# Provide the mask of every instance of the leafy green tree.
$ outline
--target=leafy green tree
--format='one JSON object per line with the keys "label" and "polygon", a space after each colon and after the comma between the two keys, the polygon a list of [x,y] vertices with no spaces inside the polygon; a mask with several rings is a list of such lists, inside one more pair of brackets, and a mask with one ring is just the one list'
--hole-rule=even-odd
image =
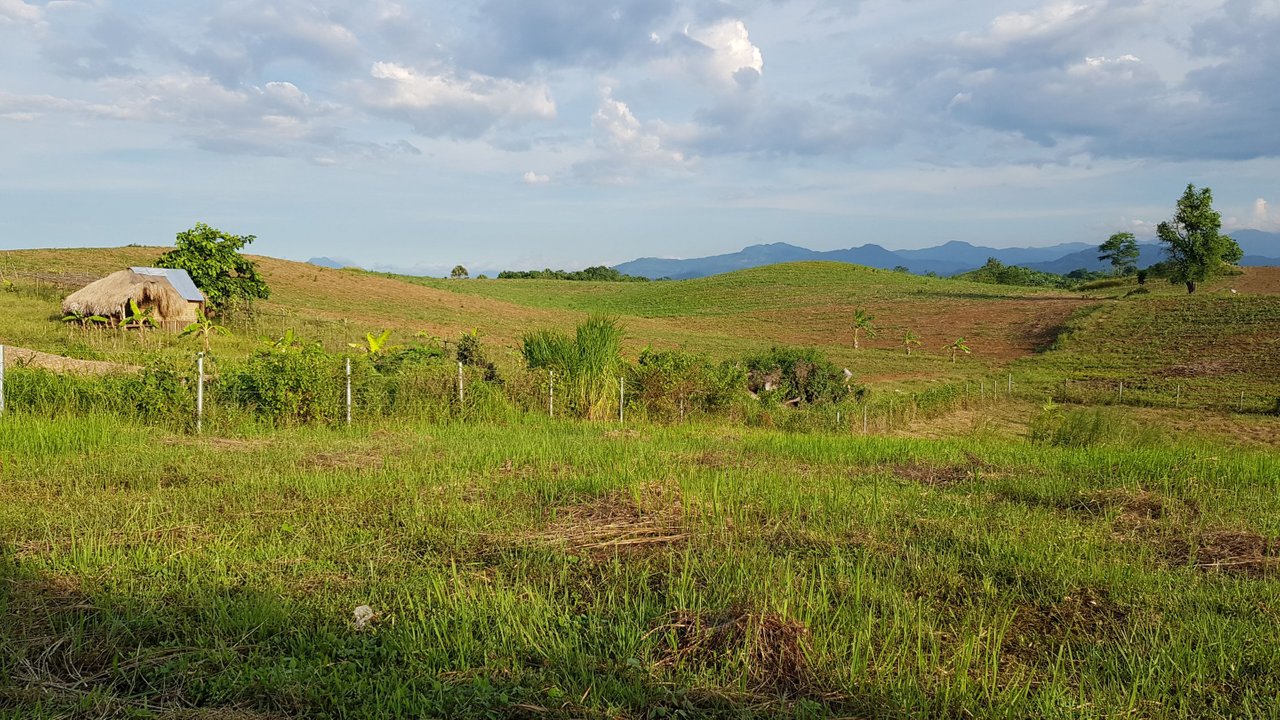
{"label": "leafy green tree", "polygon": [[467,270],[463,265],[457,265],[451,270],[450,277],[452,279],[466,279],[470,276]]}
{"label": "leafy green tree", "polygon": [[1099,246],[1099,260],[1110,261],[1116,275],[1128,275],[1135,270],[1140,253],[1135,236],[1131,232],[1114,233],[1109,239]]}
{"label": "leafy green tree", "polygon": [[859,348],[860,342],[860,334],[864,333],[869,338],[874,338],[878,335],[873,324],[874,317],[868,313],[863,309],[855,309],[852,320],[853,338],[853,345],[855,350]]}
{"label": "leafy green tree", "polygon": [[270,289],[259,275],[255,264],[240,254],[240,250],[257,238],[252,235],[237,236],[211,227],[203,223],[197,223],[194,228],[180,232],[176,237],[175,248],[157,259],[157,266],[186,270],[206,298],[206,304],[211,314],[221,314],[238,303],[268,298]]}
{"label": "leafy green tree", "polygon": [[205,353],[209,353],[209,341],[211,336],[218,335],[227,336],[231,335],[231,331],[224,326],[217,324],[206,315],[202,309],[197,309],[197,317],[195,321],[184,328],[178,337],[196,337],[200,339]]}
{"label": "leafy green tree", "polygon": [[1193,184],[1189,184],[1178,202],[1173,220],[1159,223],[1157,231],[1160,241],[1164,243],[1170,269],[1169,278],[1172,283],[1185,283],[1189,294],[1194,293],[1198,284],[1207,280],[1229,263],[1238,262],[1242,255],[1239,245],[1230,237],[1220,234],[1222,216],[1212,208],[1212,191],[1207,187],[1197,190]]}

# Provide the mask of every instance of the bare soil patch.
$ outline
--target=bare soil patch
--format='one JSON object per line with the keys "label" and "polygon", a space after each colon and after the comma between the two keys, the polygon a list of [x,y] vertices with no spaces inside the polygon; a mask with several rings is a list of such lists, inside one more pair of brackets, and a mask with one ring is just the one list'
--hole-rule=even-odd
{"label": "bare soil patch", "polygon": [[76,359],[18,347],[6,346],[4,350],[4,362],[6,368],[15,368],[30,367],[75,374],[96,375],[135,372],[140,371],[140,366],[103,361]]}
{"label": "bare soil patch", "polygon": [[1018,657],[1037,657],[1055,652],[1060,646],[1081,641],[1099,643],[1117,637],[1128,624],[1129,614],[1127,609],[1113,600],[1104,589],[1085,587],[1068,594],[1053,604],[1019,606],[1002,645],[1002,651]]}
{"label": "bare soil patch", "polygon": [[1210,573],[1237,574],[1252,578],[1270,577],[1280,573],[1280,538],[1269,538],[1250,530],[1228,529],[1207,529],[1197,531],[1156,521],[1133,514],[1127,513],[1116,519],[1114,533],[1121,541],[1142,543],[1152,548],[1159,562],[1168,567],[1183,567],[1190,565],[1200,571]]}
{"label": "bare soil patch", "polygon": [[740,661],[747,684],[752,690],[774,692],[803,692],[812,688],[814,677],[807,659],[810,643],[810,631],[805,625],[777,614],[738,606],[717,612],[678,610],[667,615],[647,634],[660,640],[658,667],[689,665],[700,667],[721,667]]}

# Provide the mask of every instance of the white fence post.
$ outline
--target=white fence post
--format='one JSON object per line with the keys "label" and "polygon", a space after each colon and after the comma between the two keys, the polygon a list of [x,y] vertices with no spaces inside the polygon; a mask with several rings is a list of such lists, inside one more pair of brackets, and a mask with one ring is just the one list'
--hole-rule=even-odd
{"label": "white fence post", "polygon": [[0,414],[3,414],[5,407],[4,379],[4,346],[0,343]]}
{"label": "white fence post", "polygon": [[549,370],[549,417],[554,418],[554,393],[555,385],[554,381],[555,379],[554,370]]}
{"label": "white fence post", "polygon": [[457,364],[458,370],[458,378],[457,383],[458,395],[458,399],[460,406],[464,401],[464,392],[463,369],[463,363],[459,360]]}
{"label": "white fence post", "polygon": [[202,434],[202,425],[204,401],[204,352],[199,352],[197,359],[198,382],[197,387],[196,410],[196,430],[197,434]]}
{"label": "white fence post", "polygon": [[625,378],[619,378],[620,386],[620,391],[619,395],[620,399],[619,412],[619,423],[624,424],[625,389]]}
{"label": "white fence post", "polygon": [[352,419],[352,402],[351,379],[351,363],[350,358],[346,358],[345,363],[345,416],[346,424],[350,426]]}
{"label": "white fence post", "polygon": [[863,434],[865,437],[868,433],[868,407],[865,403],[863,409]]}

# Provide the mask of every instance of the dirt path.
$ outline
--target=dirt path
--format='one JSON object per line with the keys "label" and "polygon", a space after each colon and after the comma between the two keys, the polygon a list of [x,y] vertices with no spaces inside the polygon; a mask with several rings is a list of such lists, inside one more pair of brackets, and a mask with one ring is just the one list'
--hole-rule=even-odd
{"label": "dirt path", "polygon": [[140,366],[101,361],[75,359],[23,348],[14,347],[6,345],[4,349],[4,364],[6,368],[31,367],[61,372],[90,375],[101,375],[125,372],[137,372]]}

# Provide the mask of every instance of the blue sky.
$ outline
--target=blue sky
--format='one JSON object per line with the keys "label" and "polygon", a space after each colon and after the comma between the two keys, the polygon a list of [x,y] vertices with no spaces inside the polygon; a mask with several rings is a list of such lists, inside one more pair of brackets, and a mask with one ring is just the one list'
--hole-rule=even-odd
{"label": "blue sky", "polygon": [[1000,246],[1100,241],[1118,229],[1144,234],[1168,215],[1187,181],[1212,187],[1228,228],[1280,228],[1280,0],[1102,0],[957,3],[934,0],[189,0],[0,0],[0,248],[166,243],[197,221],[258,237],[255,252],[297,259],[325,255],[437,274],[460,262],[473,268],[576,267],[649,255],[689,258],[779,240],[824,250],[873,242],[896,249],[957,240]]}

